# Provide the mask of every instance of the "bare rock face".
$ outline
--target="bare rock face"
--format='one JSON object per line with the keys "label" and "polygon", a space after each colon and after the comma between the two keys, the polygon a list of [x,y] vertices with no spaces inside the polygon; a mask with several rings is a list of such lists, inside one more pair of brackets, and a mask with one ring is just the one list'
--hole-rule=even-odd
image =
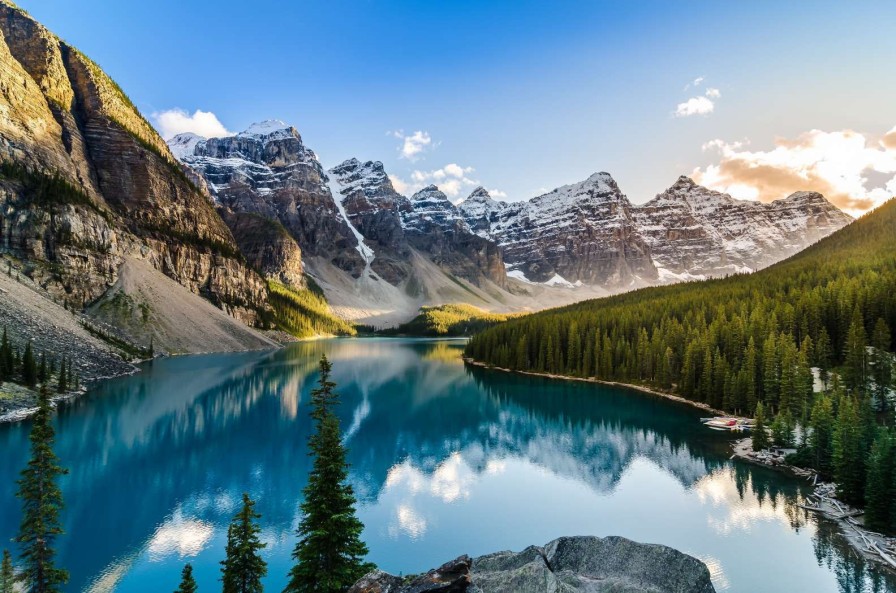
{"label": "bare rock face", "polygon": [[464,556],[408,581],[377,571],[368,574],[350,589],[349,593],[418,593],[425,592],[492,593],[554,593],[562,591],[572,593],[714,593],[708,568],[699,560],[666,546],[638,543],[619,537],[564,537],[553,541],[542,547],[531,546],[521,552],[499,552],[474,559]]}
{"label": "bare rock face", "polygon": [[20,9],[0,1],[0,159],[8,166],[0,181],[0,247],[26,262],[36,281],[54,297],[80,306],[99,297],[114,283],[125,256],[135,256],[146,260],[170,277],[250,324],[254,322],[258,311],[265,307],[266,291],[263,280],[243,264],[232,235],[205,194],[186,177],[164,143],[117,86],[88,57],[61,41]]}
{"label": "bare rock face", "polygon": [[682,176],[668,189],[633,212],[641,234],[645,237],[657,266],[667,278],[699,278],[758,270],[790,256],[848,224],[853,219],[815,192],[798,192],[786,198],[767,203],[733,199],[730,195],[710,190],[694,183],[690,178]]}
{"label": "bare rock face", "polygon": [[607,173],[597,173],[585,181],[560,188],[526,202],[505,203],[493,200],[485,189],[479,188],[457,207],[474,233],[497,241],[514,276],[534,282],[573,284],[577,282],[622,289],[636,281],[647,285],[758,270],[790,256],[849,223],[852,219],[815,192],[800,192],[768,204],[741,200],[697,185],[685,176],[655,199],[640,206],[631,205]]}
{"label": "bare rock face", "polygon": [[249,265],[268,279],[296,288],[305,288],[304,268],[301,248],[279,221],[269,219],[257,214],[222,210],[222,216],[232,231],[238,247]]}
{"label": "bare rock face", "polygon": [[650,255],[650,249],[640,234],[632,217],[632,206],[608,173],[596,173],[584,181],[561,187],[527,202],[494,202],[481,187],[459,207],[473,230],[497,242],[503,251],[505,260],[511,269],[531,282],[579,283],[612,287],[628,286],[637,281],[650,283],[656,280],[657,272]]}
{"label": "bare rock face", "polygon": [[205,180],[211,193],[221,206],[238,213],[252,213],[280,223],[287,229],[305,254],[327,258],[340,268],[358,276],[365,263],[356,250],[357,240],[335,202],[328,186],[326,176],[315,153],[306,147],[296,129],[278,120],[270,120],[254,124],[239,134],[230,137],[205,139],[193,134],[181,134],[168,141],[175,156]]}
{"label": "bare rock face", "polygon": [[454,274],[478,285],[480,279],[484,277],[503,287],[507,282],[503,258],[500,248],[491,240],[475,234],[458,209],[434,184],[415,193],[410,199],[411,207],[402,213],[402,221],[409,243],[416,249],[429,254],[433,261]]}
{"label": "bare rock face", "polygon": [[328,171],[334,196],[340,201],[349,222],[358,231],[375,254],[370,267],[382,278],[391,284],[397,285],[409,278],[411,251],[402,226],[402,214],[411,208],[409,200],[395,190],[380,161],[368,161],[363,163],[356,159],[349,159]]}

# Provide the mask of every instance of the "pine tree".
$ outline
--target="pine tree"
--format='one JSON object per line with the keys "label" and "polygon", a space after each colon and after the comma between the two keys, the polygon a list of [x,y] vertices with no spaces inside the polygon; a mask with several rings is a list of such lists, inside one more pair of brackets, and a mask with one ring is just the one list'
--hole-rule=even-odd
{"label": "pine tree", "polygon": [[192,568],[191,564],[187,563],[182,570],[182,578],[179,586],[174,593],[197,593],[197,585],[192,573]]}
{"label": "pine tree", "polygon": [[4,327],[1,341],[0,339],[0,382],[11,380],[14,373],[14,360],[13,351],[9,341],[6,327]]}
{"label": "pine tree", "polygon": [[315,432],[309,437],[309,447],[314,458],[314,464],[304,494],[302,506],[303,517],[298,529],[299,541],[293,553],[296,563],[290,573],[290,579],[284,593],[335,593],[344,591],[371,569],[372,565],[362,562],[368,551],[360,536],[364,526],[355,515],[355,498],[352,487],[347,483],[346,451],[341,441],[339,422],[333,410],[338,403],[338,395],[334,392],[335,384],[330,379],[332,366],[324,355],[320,362],[319,387],[312,391],[312,417],[315,422]]}
{"label": "pine tree", "polygon": [[22,521],[16,541],[22,546],[22,565],[19,577],[28,593],[57,593],[68,580],[68,572],[56,567],[53,545],[57,537],[63,533],[59,519],[59,513],[63,506],[62,494],[58,484],[58,478],[68,472],[61,467],[53,449],[55,434],[52,424],[52,412],[47,388],[41,388],[38,400],[38,410],[34,416],[30,434],[31,458],[26,468],[22,471],[17,495],[22,501]]}
{"label": "pine tree", "polygon": [[892,356],[889,352],[891,340],[890,328],[882,317],[877,319],[872,336],[871,344],[874,348],[871,360],[871,373],[875,386],[873,394],[881,410],[886,412],[887,406],[887,396],[892,380],[892,374],[893,365]]}
{"label": "pine tree", "polygon": [[21,369],[22,383],[29,387],[33,387],[37,384],[38,372],[37,365],[34,356],[31,342],[29,341],[26,345],[22,358]]}
{"label": "pine tree", "polygon": [[772,440],[775,445],[781,447],[792,447],[794,443],[794,425],[792,417],[788,408],[782,408],[773,421],[771,426]]}
{"label": "pine tree", "polygon": [[57,390],[58,393],[65,393],[68,389],[68,372],[66,362],[66,360],[63,356],[61,363],[58,377]]}
{"label": "pine tree", "polygon": [[47,365],[46,352],[41,353],[39,368],[38,366],[37,378],[38,382],[43,385],[46,381],[48,377],[48,369]]}
{"label": "pine tree", "polygon": [[826,395],[820,395],[813,406],[810,421],[811,431],[808,442],[812,457],[812,465],[824,478],[831,478],[833,471],[833,450],[834,416],[832,399]]}
{"label": "pine tree", "polygon": [[864,488],[866,477],[863,443],[864,438],[861,419],[858,408],[858,403],[851,397],[846,396],[841,398],[838,408],[836,427],[834,434],[833,445],[834,478],[837,484],[838,496],[843,500],[851,504],[861,504],[864,500]]}
{"label": "pine tree", "polygon": [[765,423],[765,415],[763,403],[760,401],[756,407],[754,418],[754,425],[752,431],[752,446],[754,451],[760,451],[768,448],[769,444]]}
{"label": "pine tree", "polygon": [[848,388],[861,391],[865,390],[867,363],[867,339],[861,312],[857,306],[854,311],[848,332],[844,351],[845,361],[845,381]]}
{"label": "pine tree", "polygon": [[763,345],[763,391],[765,396],[764,400],[768,403],[775,404],[778,400],[779,375],[778,358],[776,336],[773,331]]}
{"label": "pine tree", "polygon": [[832,365],[832,348],[830,338],[826,328],[822,327],[819,333],[816,345],[815,344],[813,360],[815,366],[819,367],[822,382],[827,386],[829,371]]}
{"label": "pine tree", "polygon": [[0,593],[14,593],[15,577],[11,556],[9,550],[4,550],[2,556],[2,563],[0,563]]}
{"label": "pine tree", "polygon": [[895,518],[891,516],[891,502],[896,496],[894,489],[894,482],[896,471],[895,463],[893,435],[888,429],[880,428],[871,450],[868,460],[868,471],[866,487],[865,525],[872,529],[882,531],[888,531],[894,527]]}
{"label": "pine tree", "polygon": [[226,552],[226,558],[222,563],[223,593],[261,593],[263,589],[261,580],[267,573],[267,566],[260,554],[260,550],[267,546],[259,540],[260,528],[255,521],[261,517],[254,510],[255,502],[250,499],[247,493],[243,493],[243,507],[234,517],[228,529]]}

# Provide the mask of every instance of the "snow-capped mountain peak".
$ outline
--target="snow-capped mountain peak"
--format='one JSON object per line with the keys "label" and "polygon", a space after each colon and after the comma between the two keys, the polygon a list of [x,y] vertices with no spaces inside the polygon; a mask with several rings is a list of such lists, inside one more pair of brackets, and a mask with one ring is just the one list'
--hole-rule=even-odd
{"label": "snow-capped mountain peak", "polygon": [[633,216],[651,249],[652,256],[662,276],[672,279],[691,279],[757,270],[791,255],[848,223],[852,219],[816,192],[798,192],[786,198],[767,203],[736,199],[729,195],[699,185],[689,178],[682,176],[668,189],[647,203],[632,209]]}
{"label": "snow-capped mountain peak", "polygon": [[572,203],[594,201],[599,202],[614,201],[627,203],[625,196],[621,193],[615,181],[608,172],[599,172],[593,174],[586,179],[582,181],[562,186],[540,196],[533,198],[529,203],[534,208],[550,212],[566,208]]}
{"label": "snow-capped mountain peak", "polygon": [[362,162],[356,158],[351,158],[337,166],[329,169],[328,174],[336,179],[340,185],[342,194],[348,195],[361,190],[368,200],[373,200],[385,197],[392,199],[398,195],[386,173],[382,161],[370,161]]}
{"label": "snow-capped mountain peak", "polygon": [[183,160],[183,158],[194,154],[196,145],[206,140],[206,138],[190,132],[179,134],[171,138],[167,143],[172,154],[179,160]]}
{"label": "snow-capped mountain peak", "polygon": [[281,132],[288,133],[295,130],[294,127],[279,119],[271,119],[251,124],[247,129],[239,133],[239,136],[269,136]]}

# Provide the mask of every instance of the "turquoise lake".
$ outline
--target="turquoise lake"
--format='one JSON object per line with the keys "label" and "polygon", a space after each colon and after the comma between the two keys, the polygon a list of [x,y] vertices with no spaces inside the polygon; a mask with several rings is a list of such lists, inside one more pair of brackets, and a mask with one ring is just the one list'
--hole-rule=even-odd
{"label": "turquoise lake", "polygon": [[[244,490],[258,501],[269,569],[265,590],[280,593],[291,563],[301,494],[311,462],[306,449],[309,392],[316,380],[317,361],[323,352],[331,359],[342,402],[339,409],[371,560],[393,574],[420,572],[463,554],[475,555],[545,543],[561,535],[619,535],[638,541],[666,544],[703,559],[710,568],[717,591],[758,592],[896,592],[896,579],[873,570],[842,544],[835,528],[797,507],[809,485],[765,469],[729,460],[731,434],[710,431],[698,423],[702,411],[627,389],[522,376],[464,366],[460,357],[464,342],[448,340],[338,339],[298,343],[277,351],[158,359],[134,376],[103,382],[83,398],[61,405],[57,419],[57,452],[70,473],[63,479],[65,535],[59,541],[59,560],[72,573],[67,592],[174,591],[184,562],[193,563],[200,591],[220,591],[219,571],[227,525]],[[0,426],[0,541],[7,542],[17,532],[19,512],[14,482],[28,457],[27,422]]]}

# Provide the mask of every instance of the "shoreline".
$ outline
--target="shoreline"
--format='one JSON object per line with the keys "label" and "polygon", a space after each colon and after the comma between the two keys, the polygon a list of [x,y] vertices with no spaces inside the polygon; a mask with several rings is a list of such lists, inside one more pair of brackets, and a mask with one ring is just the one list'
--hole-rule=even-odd
{"label": "shoreline", "polygon": [[889,537],[866,528],[863,523],[859,523],[855,518],[863,515],[865,510],[851,507],[836,498],[836,485],[829,482],[820,482],[816,471],[786,464],[783,459],[766,454],[763,458],[752,450],[752,437],[746,437],[732,442],[733,458],[790,475],[795,478],[812,480],[813,491],[799,507],[837,525],[844,540],[865,560],[896,574],[896,537]]}
{"label": "shoreline", "polygon": [[[837,524],[844,541],[865,560],[896,574],[896,556],[890,553],[896,540],[871,531],[854,521],[853,517],[861,513],[860,509],[852,509],[840,502],[832,495],[834,484],[817,482],[817,473],[813,470],[795,467],[783,462],[777,463],[762,460],[752,455],[752,439],[748,437],[743,439],[738,439],[731,442],[733,453],[730,459],[736,459],[785,474],[795,479],[815,478],[813,485],[817,489],[813,494],[819,501],[818,506],[798,505],[804,510],[816,513],[823,519]],[[516,370],[484,364],[468,357],[463,357],[464,363],[485,369],[538,377],[574,381],[625,388],[684,404],[719,415],[730,415],[701,402],[696,402],[677,396],[637,385],[594,379]]]}
{"label": "shoreline", "polygon": [[731,414],[714,408],[705,403],[689,400],[683,397],[638,385],[590,378],[574,377],[569,376],[510,369],[486,364],[467,357],[463,357],[463,363],[490,370],[496,370],[509,373],[561,380],[574,381],[610,386],[634,390],[643,393],[672,401],[712,413],[719,416],[730,416]]}
{"label": "shoreline", "polygon": [[[297,339],[292,342],[284,342],[278,341],[276,347],[239,350],[227,350],[200,352],[193,352],[166,354],[162,354],[150,359],[139,359],[127,362],[131,368],[125,371],[94,377],[84,378],[83,383],[79,390],[53,395],[50,400],[54,410],[60,402],[69,401],[85,395],[94,384],[104,381],[137,375],[142,372],[141,365],[159,358],[166,358],[187,356],[249,352],[275,351],[281,349],[289,344],[307,339],[314,340],[322,337],[310,338]],[[38,407],[30,405],[22,405],[0,413],[0,425],[19,422],[27,419],[37,412]],[[26,390],[36,398],[38,390],[28,388],[16,383],[5,382],[0,385],[13,385],[15,390],[19,391]]]}

